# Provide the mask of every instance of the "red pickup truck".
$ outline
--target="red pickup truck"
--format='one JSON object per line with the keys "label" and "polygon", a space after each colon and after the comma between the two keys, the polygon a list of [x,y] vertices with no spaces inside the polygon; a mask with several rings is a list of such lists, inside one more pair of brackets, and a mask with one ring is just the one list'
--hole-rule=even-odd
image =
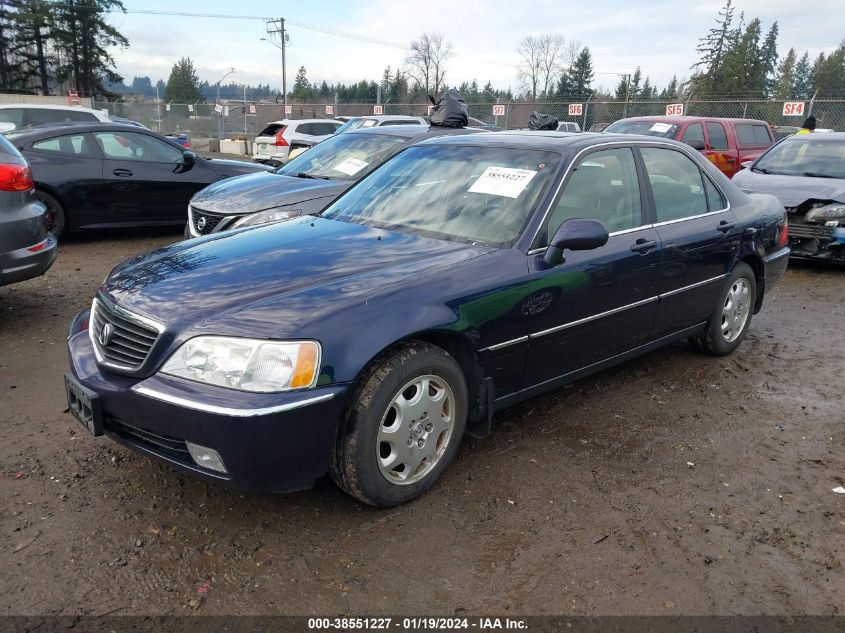
{"label": "red pickup truck", "polygon": [[686,116],[647,116],[622,119],[609,126],[603,131],[607,133],[640,134],[674,139],[683,142],[701,151],[722,171],[730,178],[740,170],[742,162],[755,159],[774,143],[774,138],[769,124],[761,120]]}

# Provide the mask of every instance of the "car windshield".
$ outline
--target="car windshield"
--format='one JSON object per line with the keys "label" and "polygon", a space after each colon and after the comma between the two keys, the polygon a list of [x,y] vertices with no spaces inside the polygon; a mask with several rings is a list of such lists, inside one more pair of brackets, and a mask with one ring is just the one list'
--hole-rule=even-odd
{"label": "car windshield", "polygon": [[335,135],[309,149],[278,169],[276,173],[289,176],[308,177],[347,180],[357,180],[370,170],[383,162],[399,149],[408,139],[401,136],[357,133],[359,134]]}
{"label": "car windshield", "polygon": [[811,176],[844,179],[845,175],[845,139],[829,139],[807,138],[808,135],[798,135],[789,138],[776,145],[753,165],[753,170],[766,173],[795,176]]}
{"label": "car windshield", "polygon": [[667,138],[674,138],[680,126],[674,124],[661,122],[645,121],[617,121],[602,130],[607,133],[632,134],[655,136]]}
{"label": "car windshield", "polygon": [[536,150],[447,145],[443,146],[417,146],[406,150],[380,168],[323,212],[324,217],[452,241],[504,246],[512,243],[521,233],[538,201],[558,170],[561,160],[560,154]]}

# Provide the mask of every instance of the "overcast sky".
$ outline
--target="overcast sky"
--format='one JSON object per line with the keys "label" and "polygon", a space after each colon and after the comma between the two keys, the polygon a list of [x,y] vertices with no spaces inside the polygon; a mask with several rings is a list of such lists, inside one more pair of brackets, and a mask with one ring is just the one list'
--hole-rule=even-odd
{"label": "overcast sky", "polygon": [[[448,65],[447,82],[453,85],[476,78],[482,85],[489,80],[497,87],[519,89],[515,48],[525,35],[555,32],[589,47],[593,54],[596,85],[611,87],[619,80],[610,73],[632,72],[638,65],[661,88],[675,75],[686,76],[696,59],[696,42],[712,26],[721,2],[644,0],[594,0],[584,3],[564,3],[559,0],[534,0],[522,3],[511,0],[429,0],[413,3],[406,0],[317,0],[311,3],[250,0],[189,0],[178,3],[162,0],[123,0],[127,10],[152,10],[276,17],[406,45],[424,31],[441,30],[453,44],[455,55]],[[181,56],[191,56],[201,79],[214,83],[232,66],[238,71],[225,81],[281,86],[281,51],[260,39],[266,36],[264,22],[253,19],[182,17],[130,13],[112,15],[111,21],[130,41],[129,49],[114,52],[118,72],[130,83],[135,75],[167,80],[172,64]],[[289,23],[290,47],[287,51],[288,90],[298,67],[305,65],[310,81],[346,82],[380,78],[385,66],[400,67],[406,54],[400,49],[326,34]],[[845,35],[845,1],[736,0],[737,11],[761,18],[765,32],[775,20],[780,24],[779,53],[784,54],[791,46],[812,56],[832,51]]]}

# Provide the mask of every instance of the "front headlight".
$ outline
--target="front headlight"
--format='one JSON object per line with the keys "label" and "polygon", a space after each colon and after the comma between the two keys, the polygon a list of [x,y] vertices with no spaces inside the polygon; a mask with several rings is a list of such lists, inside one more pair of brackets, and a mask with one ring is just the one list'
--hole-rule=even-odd
{"label": "front headlight", "polygon": [[236,221],[230,228],[238,228],[258,225],[290,219],[301,215],[301,210],[295,209],[283,210],[285,209],[270,209],[245,216]]}
{"label": "front headlight", "polygon": [[805,222],[825,222],[833,220],[845,219],[845,204],[832,204],[820,207],[810,210],[805,216]]}
{"label": "front headlight", "polygon": [[278,342],[214,336],[201,336],[188,340],[170,357],[161,369],[161,373],[224,387],[251,392],[277,392],[314,387],[318,375],[321,352],[319,343],[312,341]]}

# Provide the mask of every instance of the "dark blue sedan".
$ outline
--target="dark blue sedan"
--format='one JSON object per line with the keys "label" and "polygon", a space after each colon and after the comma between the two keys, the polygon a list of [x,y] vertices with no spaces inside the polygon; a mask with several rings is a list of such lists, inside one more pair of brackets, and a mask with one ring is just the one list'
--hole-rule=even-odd
{"label": "dark blue sedan", "polygon": [[328,471],[343,489],[368,504],[391,507],[427,492],[452,460],[464,433],[483,438],[496,411],[666,344],[685,339],[710,354],[728,354],[741,343],[766,294],[785,272],[789,253],[784,209],[773,196],[743,194],[701,155],[683,144],[650,137],[522,132],[443,137],[411,147],[365,178],[320,214],[201,238],[141,255],[117,267],[100,288],[91,307],[72,322],[68,344],[72,369],[65,382],[72,413],[90,429],[207,480],[251,490],[289,491],[305,488]]}

